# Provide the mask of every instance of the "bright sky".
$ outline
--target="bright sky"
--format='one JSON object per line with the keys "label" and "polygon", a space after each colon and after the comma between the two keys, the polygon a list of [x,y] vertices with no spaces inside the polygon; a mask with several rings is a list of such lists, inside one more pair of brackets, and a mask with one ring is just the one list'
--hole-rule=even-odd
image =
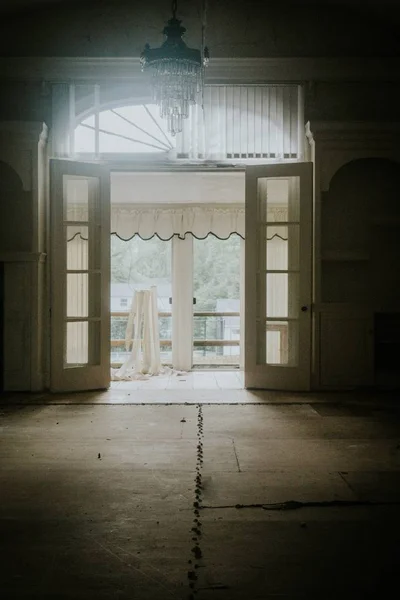
{"label": "bright sky", "polygon": [[[168,143],[171,147],[175,147],[175,139],[167,133],[166,121],[159,116],[159,108],[155,105],[146,105],[154,120],[149,115],[143,105],[120,107],[114,110],[137,126],[132,125],[109,110],[101,112],[99,116],[99,128],[105,130],[138,140],[139,144],[127,139],[103,133],[99,135],[100,153],[149,152],[159,152],[168,150]],[[95,151],[95,131],[79,125],[75,131],[75,151],[79,153]],[[95,118],[93,114],[81,123],[95,127]],[[154,146],[145,145],[139,142],[145,142]],[[144,132],[136,127],[142,128]]]}

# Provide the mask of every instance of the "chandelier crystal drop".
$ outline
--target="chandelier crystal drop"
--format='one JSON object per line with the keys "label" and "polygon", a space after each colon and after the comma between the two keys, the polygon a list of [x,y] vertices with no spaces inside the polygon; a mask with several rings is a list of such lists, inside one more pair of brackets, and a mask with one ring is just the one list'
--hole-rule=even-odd
{"label": "chandelier crystal drop", "polygon": [[161,118],[167,119],[168,130],[173,136],[182,131],[183,120],[189,117],[190,106],[196,103],[202,92],[204,83],[204,68],[208,63],[209,56],[208,49],[204,48],[203,53],[199,50],[189,48],[181,38],[186,30],[181,24],[181,20],[176,18],[177,2],[174,0],[172,4],[172,16],[162,32],[167,37],[161,47],[152,49],[147,43],[142,53],[140,59],[142,70],[149,70],[151,74],[153,99],[160,109]]}

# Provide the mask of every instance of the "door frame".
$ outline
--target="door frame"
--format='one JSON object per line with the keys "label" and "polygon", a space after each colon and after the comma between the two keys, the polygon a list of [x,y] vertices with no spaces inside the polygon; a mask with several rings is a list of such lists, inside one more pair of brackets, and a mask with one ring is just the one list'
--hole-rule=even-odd
{"label": "door frame", "polygon": [[[164,172],[182,173],[189,172],[219,172],[223,173],[230,172],[241,172],[245,175],[246,167],[234,167],[228,166],[222,169],[218,166],[200,165],[189,165],[141,162],[140,161],[133,163],[129,162],[107,161],[111,179],[112,173],[123,172],[141,173]],[[186,304],[183,315],[184,321],[184,326],[178,325],[173,315],[178,313],[176,302],[174,311],[174,301],[171,306],[173,336],[181,340],[184,335],[190,335],[190,349],[188,342],[183,344],[183,352],[174,352],[172,339],[172,347],[173,365],[175,360],[179,370],[191,370],[193,366],[193,304],[191,303],[189,309],[189,296],[192,303],[193,293],[193,277],[189,288],[185,294],[178,293],[182,300],[186,299]],[[241,247],[241,268],[242,270],[240,284],[241,290],[240,327],[244,326],[244,312],[243,308],[244,294],[244,248]],[[244,362],[244,337],[241,333],[241,360],[240,369],[243,370]],[[177,257],[179,262],[183,267],[187,274],[187,266],[185,261],[185,257]],[[172,288],[177,293],[176,276],[172,271]],[[193,243],[188,244],[193,270]],[[174,244],[175,238],[173,238],[171,247],[172,251],[172,267],[174,260]],[[178,243],[185,242],[185,240],[178,240]]]}
{"label": "door frame", "polygon": [[[112,172],[152,172],[156,171],[177,172],[175,173],[192,171],[199,172],[218,172],[220,168],[216,166],[188,165],[181,165],[145,163],[132,163],[113,161],[107,161],[107,163],[84,163],[80,161],[71,161],[67,159],[51,159],[50,161],[79,164],[89,164],[104,169],[108,176],[109,184]],[[230,171],[234,172],[243,171],[245,174],[248,169],[261,168],[267,167],[273,169],[285,167],[297,170],[296,166],[307,164],[309,169],[312,169],[312,162],[304,163],[299,163],[295,161],[289,161],[284,163],[272,163],[264,165],[255,165],[239,167],[230,167],[224,168],[222,172]],[[242,360],[245,364],[246,346],[245,336],[247,328],[241,327],[241,336]],[[243,306],[241,302],[241,325],[244,324],[247,303]],[[246,281],[246,272],[248,269],[248,258],[246,251],[244,260],[245,266],[245,274],[244,278]],[[51,221],[51,250],[53,250],[53,225]],[[54,192],[51,183],[50,188],[51,192],[49,197],[53,197]],[[110,334],[108,334],[108,342],[107,351],[109,356],[109,346]],[[110,382],[110,370],[108,370],[108,383],[107,388]],[[242,294],[243,300],[247,294],[245,289]],[[311,345],[310,347],[310,370],[311,368]],[[107,320],[109,329],[109,307]],[[310,326],[310,339],[311,337],[312,323]],[[51,255],[49,264],[51,272]],[[310,300],[310,315],[311,313],[311,298]],[[109,297],[106,301],[109,306]],[[247,209],[246,211],[246,220],[247,218]]]}

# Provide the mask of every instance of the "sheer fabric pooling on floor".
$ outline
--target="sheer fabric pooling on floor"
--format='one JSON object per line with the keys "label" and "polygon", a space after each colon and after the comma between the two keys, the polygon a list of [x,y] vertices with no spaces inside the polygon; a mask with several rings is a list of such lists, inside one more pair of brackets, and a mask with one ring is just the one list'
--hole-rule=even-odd
{"label": "sheer fabric pooling on floor", "polygon": [[113,380],[133,380],[146,378],[150,376],[163,374],[167,371],[161,366],[160,353],[159,326],[158,318],[157,297],[157,291],[155,285],[148,290],[140,290],[136,291],[133,297],[126,330],[125,343],[127,351],[131,348],[131,354],[119,369],[112,369],[111,374]]}

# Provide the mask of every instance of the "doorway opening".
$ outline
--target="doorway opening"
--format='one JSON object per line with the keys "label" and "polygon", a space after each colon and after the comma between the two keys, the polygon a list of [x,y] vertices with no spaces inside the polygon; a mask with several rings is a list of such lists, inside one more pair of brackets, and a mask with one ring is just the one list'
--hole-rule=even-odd
{"label": "doorway opening", "polygon": [[[158,340],[163,379],[173,378],[178,383],[192,381],[193,387],[243,387],[241,329],[243,306],[244,250],[244,172],[219,172],[208,171],[111,172],[111,283],[110,287],[111,327],[111,358],[112,388],[121,384],[121,366],[127,363],[133,350],[132,324],[136,308],[135,297],[141,291],[155,289],[157,309]],[[128,384],[142,378],[129,376],[123,378],[124,387]],[[194,378],[187,373],[202,370],[203,376]],[[236,371],[232,377],[226,371]],[[157,389],[164,385],[160,380]],[[164,383],[171,387],[172,381]],[[217,374],[223,370],[225,376]]]}
{"label": "doorway opening", "polygon": [[[61,161],[51,163],[53,196],[60,199],[53,212],[52,313],[52,389],[104,389],[110,383],[110,232],[126,242],[137,236],[145,243],[156,236],[161,242],[171,241],[171,327],[172,367],[180,371],[191,371],[193,366],[194,332],[194,240],[206,240],[210,235],[225,242],[235,235],[241,238],[240,245],[244,252],[244,216],[246,220],[246,273],[245,340],[244,353],[247,388],[308,389],[310,369],[310,314],[309,307],[311,284],[311,165],[304,163],[247,167],[246,174],[233,170],[221,173],[216,169],[205,171],[178,171],[118,172],[116,176],[125,195],[118,193],[111,178],[112,196],[119,201],[110,207],[108,192],[110,177],[101,166]],[[224,290],[214,293],[230,269],[227,258],[218,261],[208,246],[203,244],[201,264],[209,263],[203,283],[209,291],[203,297],[204,302],[214,301],[214,309],[208,317],[237,316],[232,314],[216,316],[218,301],[236,299]],[[148,289],[140,290],[141,307],[135,310],[141,319],[134,329],[141,334],[140,323],[144,326],[145,306],[153,332],[159,320],[159,299],[151,280],[151,260],[146,268],[139,270],[139,279],[145,277]],[[237,346],[237,339],[221,339],[221,326],[219,339],[205,339],[202,345],[215,353],[216,346]],[[158,348],[156,368],[140,370],[139,375],[160,373],[158,330],[157,338],[147,339],[144,348]],[[153,268],[153,279],[168,274],[168,269],[162,273],[159,265]],[[127,308],[130,297],[120,296],[119,308]],[[244,194],[240,186],[246,180],[246,210],[243,204]],[[222,177],[229,178],[231,186],[220,187]],[[224,190],[232,202],[222,203]],[[144,198],[146,190],[153,200],[153,205]],[[222,265],[217,273],[212,273],[219,261]],[[239,332],[239,348],[243,337],[241,326]],[[217,201],[211,204],[212,190]],[[197,204],[187,201],[197,196]],[[232,204],[235,194],[240,200]],[[239,291],[244,289],[240,280]]]}

